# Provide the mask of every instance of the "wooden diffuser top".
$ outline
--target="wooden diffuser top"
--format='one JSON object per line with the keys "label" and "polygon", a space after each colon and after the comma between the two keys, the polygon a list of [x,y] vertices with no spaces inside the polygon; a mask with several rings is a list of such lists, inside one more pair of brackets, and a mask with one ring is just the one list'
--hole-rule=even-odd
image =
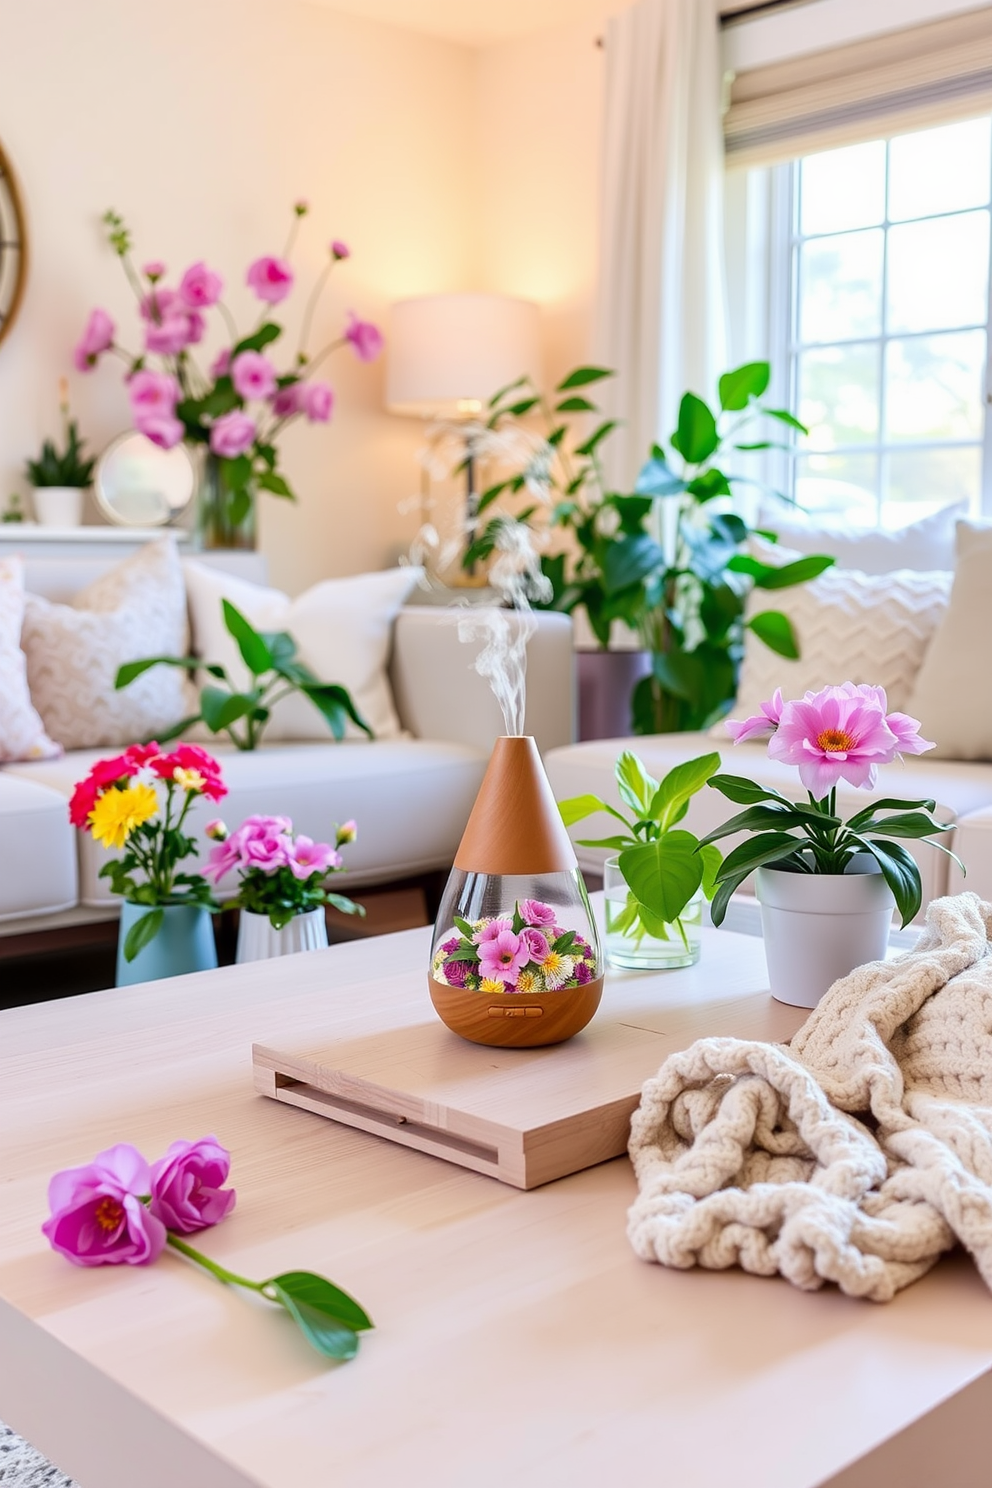
{"label": "wooden diffuser top", "polygon": [[577,861],[535,742],[531,736],[505,736],[497,739],[481,786],[454,860],[454,866],[463,871],[503,876],[541,874],[575,870]]}

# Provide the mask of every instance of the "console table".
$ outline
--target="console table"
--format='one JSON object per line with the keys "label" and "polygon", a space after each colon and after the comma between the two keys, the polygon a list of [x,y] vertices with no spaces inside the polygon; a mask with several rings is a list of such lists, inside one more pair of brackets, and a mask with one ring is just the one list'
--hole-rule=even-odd
{"label": "console table", "polygon": [[[300,956],[0,1012],[0,1415],[87,1488],[385,1488],[608,1488],[649,1484],[664,1488],[987,1488],[992,1434],[992,1299],[966,1257],[951,1257],[887,1306],[849,1300],[830,1288],[811,1294],[741,1273],[676,1272],[638,1261],[625,1238],[625,1211],[636,1189],[624,1157],[528,1192],[254,1094],[249,1045],[374,1038],[376,1031],[433,1018],[425,988],[428,931],[416,930]],[[167,1254],[151,1268],[76,1269],[48,1249],[39,1232],[49,1175],[119,1141],[131,1141],[154,1159],[173,1139],[213,1133],[232,1150],[238,1205],[229,1220],[200,1237],[203,1250],[242,1273],[260,1278],[294,1266],[321,1271],[356,1295],[378,1324],[353,1363],[333,1368],[311,1351],[287,1320]],[[681,972],[611,975],[600,1012],[582,1037],[648,1027],[657,1035],[647,1076],[670,1051],[710,1033],[788,1039],[804,1015],[768,998],[760,940],[706,930],[701,964]],[[507,1054],[479,1048],[480,1061]]]}

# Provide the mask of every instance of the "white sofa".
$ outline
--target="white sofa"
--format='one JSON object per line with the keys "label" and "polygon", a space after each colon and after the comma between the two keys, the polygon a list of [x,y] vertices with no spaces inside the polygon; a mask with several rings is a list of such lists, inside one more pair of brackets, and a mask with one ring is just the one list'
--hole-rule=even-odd
{"label": "white sofa", "polygon": [[[327,841],[336,823],[355,818],[359,837],[345,852],[348,873],[340,879],[341,892],[449,867],[495,740],[504,731],[500,711],[487,683],[471,667],[476,648],[460,643],[453,613],[426,605],[403,608],[394,626],[390,676],[404,737],[373,742],[278,743],[247,754],[211,740],[209,746],[222,760],[229,794],[219,809],[203,799],[196,803],[189,822],[204,855],[209,847],[202,827],[219,813],[233,826],[250,813],[287,814],[307,834]],[[68,823],[67,804],[73,788],[96,759],[114,752],[107,749],[72,752],[54,760],[0,766],[0,938],[113,918],[120,905],[98,874],[108,855]],[[574,738],[572,634],[568,617],[542,613],[528,648],[528,700],[526,726],[546,753]],[[67,597],[65,568],[53,573],[50,565],[28,572],[28,588],[60,600]],[[90,565],[80,568],[80,586],[94,577]]]}

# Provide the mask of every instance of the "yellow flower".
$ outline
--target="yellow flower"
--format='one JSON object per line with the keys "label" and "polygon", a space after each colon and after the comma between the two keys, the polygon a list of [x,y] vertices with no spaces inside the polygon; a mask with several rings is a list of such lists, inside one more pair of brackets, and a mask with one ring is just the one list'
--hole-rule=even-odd
{"label": "yellow flower", "polygon": [[109,789],[100,796],[89,815],[90,829],[95,840],[107,847],[118,849],[123,847],[129,835],[139,826],[155,815],[158,810],[158,800],[155,790],[147,784],[136,783],[124,790]]}
{"label": "yellow flower", "polygon": [[201,793],[205,784],[205,777],[199,770],[177,767],[173,770],[173,780],[183,791]]}
{"label": "yellow flower", "polygon": [[505,990],[504,984],[499,980],[488,978],[482,978],[479,985],[479,991],[488,994],[502,994]]}
{"label": "yellow flower", "polygon": [[538,993],[539,989],[536,975],[530,971],[522,971],[518,977],[516,989],[518,993],[531,994]]}
{"label": "yellow flower", "polygon": [[574,959],[566,955],[551,951],[540,967],[548,991],[556,991],[565,985],[572,977],[574,968]]}

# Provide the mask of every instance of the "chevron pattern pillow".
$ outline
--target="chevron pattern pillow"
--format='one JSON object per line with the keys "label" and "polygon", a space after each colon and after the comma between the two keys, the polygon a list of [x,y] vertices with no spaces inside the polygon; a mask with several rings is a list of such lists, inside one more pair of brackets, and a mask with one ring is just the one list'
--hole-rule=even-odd
{"label": "chevron pattern pillow", "polygon": [[[748,601],[747,618],[764,610],[779,610],[791,619],[799,644],[800,658],[790,661],[772,652],[751,631],[746,632],[745,654],[733,717],[751,716],[780,686],[786,699],[800,697],[807,691],[846,681],[879,685],[886,689],[890,711],[905,710],[929,645],[948,607],[953,577],[952,572],[905,570],[871,576],[855,569],[831,568],[810,583],[779,591],[753,590]],[[802,555],[755,537],[750,544],[753,557],[778,567]],[[720,738],[726,737],[722,723],[715,727]]]}

